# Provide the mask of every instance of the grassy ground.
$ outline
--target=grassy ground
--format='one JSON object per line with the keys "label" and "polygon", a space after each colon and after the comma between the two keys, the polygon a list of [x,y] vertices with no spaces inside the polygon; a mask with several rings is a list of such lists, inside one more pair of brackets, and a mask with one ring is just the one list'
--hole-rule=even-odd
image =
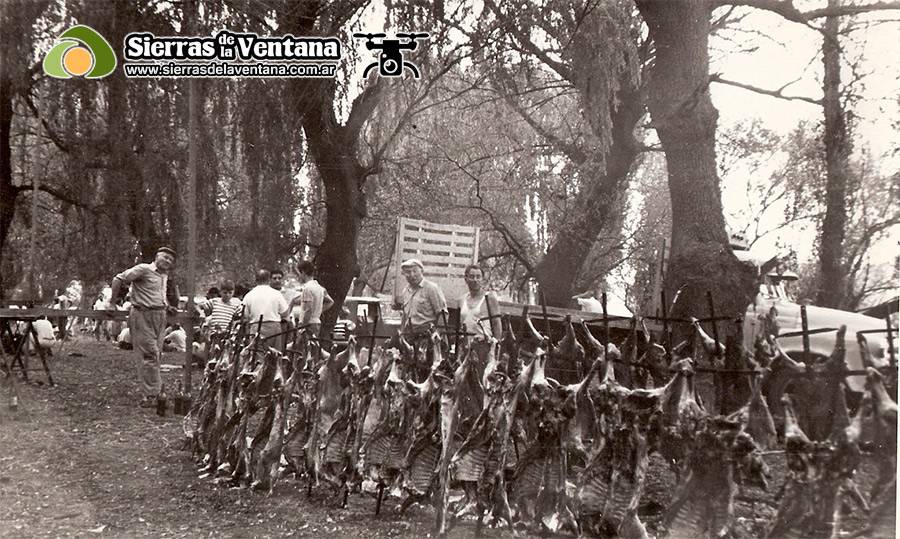
{"label": "grassy ground", "polygon": [[[351,494],[348,509],[339,508],[339,494],[322,487],[307,498],[305,485],[292,480],[281,480],[272,495],[221,486],[200,475],[188,452],[182,450],[180,416],[157,417],[154,410],[137,408],[136,360],[133,353],[115,349],[112,345],[80,337],[58,350],[51,366],[57,387],[18,384],[20,406],[16,413],[7,409],[7,387],[0,394],[0,537],[270,537],[293,536],[341,537],[426,537],[431,530],[432,511],[416,506],[401,519],[392,512],[397,500],[386,501],[382,515],[375,517],[373,497]],[[654,456],[640,513],[651,532],[658,532],[663,511],[677,485],[664,463]],[[738,537],[756,537],[763,534],[774,515],[773,494],[782,485],[777,476],[769,493],[749,492],[737,503]],[[453,529],[452,537],[470,537],[475,532],[471,522],[465,522]],[[172,387],[181,370],[163,373],[168,387]],[[508,532],[484,529],[486,537],[510,536]],[[182,357],[171,355],[165,362],[178,364]],[[33,373],[32,380],[44,380],[43,373]],[[772,464],[781,478],[777,456]],[[195,384],[200,382],[199,372],[194,373]]]}

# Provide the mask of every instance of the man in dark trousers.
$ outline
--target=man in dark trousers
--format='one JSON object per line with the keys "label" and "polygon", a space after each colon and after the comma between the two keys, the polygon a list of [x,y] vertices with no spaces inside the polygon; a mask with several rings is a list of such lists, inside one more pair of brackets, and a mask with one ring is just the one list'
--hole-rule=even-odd
{"label": "man in dark trousers", "polygon": [[165,333],[167,311],[177,309],[170,306],[167,300],[167,288],[170,270],[175,266],[176,252],[168,247],[160,247],[156,253],[154,262],[139,264],[114,276],[111,286],[112,297],[116,298],[123,283],[131,285],[131,299],[132,305],[129,317],[129,329],[133,348],[140,356],[138,376],[143,398],[138,404],[142,407],[156,407],[156,397],[161,389],[161,382],[159,366],[160,354]]}

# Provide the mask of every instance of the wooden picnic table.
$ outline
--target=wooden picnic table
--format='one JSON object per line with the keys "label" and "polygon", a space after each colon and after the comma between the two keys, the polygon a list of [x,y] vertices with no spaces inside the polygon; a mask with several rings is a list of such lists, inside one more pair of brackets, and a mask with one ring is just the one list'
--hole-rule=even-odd
{"label": "wooden picnic table", "polygon": [[[60,309],[43,307],[17,308],[0,307],[0,371],[10,377],[16,372],[20,372],[27,383],[29,379],[29,372],[44,371],[50,386],[55,385],[48,360],[46,348],[38,344],[38,335],[32,323],[41,318],[54,319],[68,317],[86,318],[103,321],[128,321],[129,312],[122,310]],[[41,361],[41,368],[33,368],[29,366],[29,335],[35,344],[35,350]],[[189,323],[194,319],[185,311],[179,311],[168,316],[168,322]]]}

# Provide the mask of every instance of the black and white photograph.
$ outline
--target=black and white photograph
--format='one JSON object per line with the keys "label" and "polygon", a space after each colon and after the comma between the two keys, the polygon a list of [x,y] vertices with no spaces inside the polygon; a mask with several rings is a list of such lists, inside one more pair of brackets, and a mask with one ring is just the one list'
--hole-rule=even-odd
{"label": "black and white photograph", "polygon": [[897,537],[898,357],[900,302],[900,0],[0,0],[0,538],[417,538],[836,539]]}

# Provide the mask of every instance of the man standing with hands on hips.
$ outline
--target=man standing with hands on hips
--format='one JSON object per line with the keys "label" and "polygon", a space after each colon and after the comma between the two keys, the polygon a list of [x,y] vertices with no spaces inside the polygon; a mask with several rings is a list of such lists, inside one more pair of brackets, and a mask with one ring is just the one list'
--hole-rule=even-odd
{"label": "man standing with hands on hips", "polygon": [[407,282],[407,286],[394,300],[394,310],[402,310],[401,334],[409,339],[418,340],[428,337],[429,328],[433,324],[437,325],[442,314],[445,322],[448,310],[445,298],[441,290],[435,283],[424,279],[424,266],[419,259],[408,259],[401,264],[401,271]]}
{"label": "man standing with hands on hips", "polygon": [[161,382],[159,366],[160,354],[165,333],[167,312],[176,312],[178,308],[168,305],[166,295],[169,273],[174,266],[177,252],[168,247],[160,247],[156,253],[154,262],[139,264],[118,274],[113,278],[111,286],[111,298],[117,298],[123,283],[131,285],[131,299],[132,305],[129,315],[129,329],[134,350],[140,355],[138,378],[144,398],[139,402],[139,406],[146,408],[156,407],[156,397],[161,389]]}

